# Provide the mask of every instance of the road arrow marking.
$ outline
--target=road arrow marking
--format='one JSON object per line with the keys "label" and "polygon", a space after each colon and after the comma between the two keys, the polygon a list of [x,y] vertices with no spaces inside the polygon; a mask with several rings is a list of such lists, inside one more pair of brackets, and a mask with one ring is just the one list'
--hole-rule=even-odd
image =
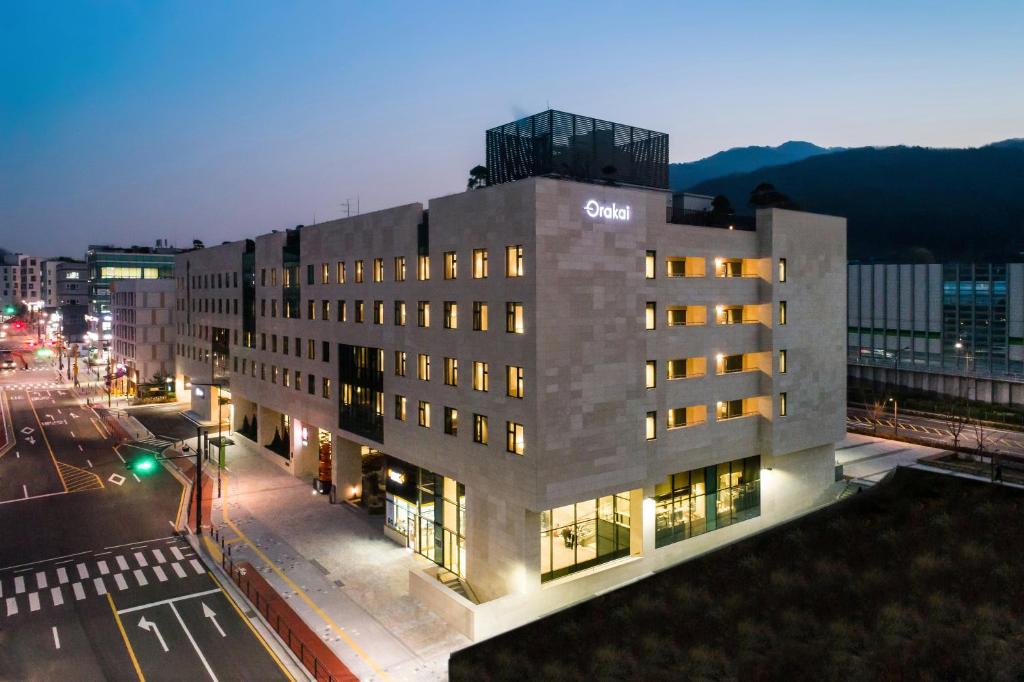
{"label": "road arrow marking", "polygon": [[21,428],[21,432],[25,435],[30,435],[34,432],[34,428],[28,426]]}
{"label": "road arrow marking", "polygon": [[214,611],[203,602],[202,601],[203,613],[204,617],[209,618],[218,631],[222,637],[226,637],[226,635],[222,628],[216,619],[217,617]]}
{"label": "road arrow marking", "polygon": [[143,616],[138,623],[138,627],[155,634],[164,652],[168,652],[169,650],[162,635],[159,630],[157,625],[153,622],[148,620]]}
{"label": "road arrow marking", "polygon": [[75,419],[79,418],[79,415],[75,414],[77,413],[69,412],[69,414],[71,417]]}
{"label": "road arrow marking", "polygon": [[36,444],[34,437],[30,436],[26,438],[25,437],[25,441],[32,445]]}
{"label": "road arrow marking", "polygon": [[53,421],[53,415],[46,413],[45,415],[48,421]]}

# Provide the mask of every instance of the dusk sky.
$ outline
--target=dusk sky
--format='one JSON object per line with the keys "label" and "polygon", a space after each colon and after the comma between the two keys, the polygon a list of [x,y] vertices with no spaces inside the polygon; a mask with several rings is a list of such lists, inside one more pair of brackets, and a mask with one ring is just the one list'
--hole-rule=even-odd
{"label": "dusk sky", "polygon": [[160,237],[185,246],[195,237],[211,244],[343,215],[342,201],[358,197],[363,212],[462,191],[469,168],[484,161],[484,129],[548,107],[669,132],[672,161],[693,160],[729,147],[801,139],[828,146],[892,145],[973,146],[1024,134],[1024,2],[958,2],[836,2],[496,3],[189,2],[181,1],[10,2],[0,7],[0,248],[37,254],[82,256],[88,243],[151,244]]}

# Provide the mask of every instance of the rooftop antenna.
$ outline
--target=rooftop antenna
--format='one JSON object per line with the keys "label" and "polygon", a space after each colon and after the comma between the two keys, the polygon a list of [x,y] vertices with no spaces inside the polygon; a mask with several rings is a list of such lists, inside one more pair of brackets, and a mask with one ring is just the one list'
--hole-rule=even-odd
{"label": "rooftop antenna", "polygon": [[[345,209],[345,218],[350,217],[353,215],[351,211],[351,199],[347,199],[339,205]],[[356,211],[355,215],[360,215],[360,198],[357,193],[356,204]]]}

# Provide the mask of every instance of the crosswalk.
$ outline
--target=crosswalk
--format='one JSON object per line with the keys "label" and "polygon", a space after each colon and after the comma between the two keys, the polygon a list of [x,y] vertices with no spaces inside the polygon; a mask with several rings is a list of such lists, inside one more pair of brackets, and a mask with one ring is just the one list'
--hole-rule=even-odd
{"label": "crosswalk", "polygon": [[[990,431],[985,434],[985,443],[996,444],[1007,447],[1024,448],[1024,434],[1014,435]],[[923,425],[900,421],[899,426],[900,430],[925,434],[942,438],[948,440],[952,440],[952,435],[949,429],[944,429]],[[857,415],[847,415],[847,425],[866,427],[883,427],[889,429],[894,429],[894,421],[890,419],[874,419]],[[969,430],[968,426],[965,431]]]}
{"label": "crosswalk", "polygon": [[0,616],[10,617],[75,602],[176,580],[182,580],[205,574],[206,570],[191,547],[176,538],[170,538],[162,543],[124,547],[19,567],[0,570]]}
{"label": "crosswalk", "polygon": [[66,385],[61,382],[55,381],[37,381],[35,382],[3,383],[0,387],[7,390],[48,390],[67,389]]}
{"label": "crosswalk", "polygon": [[150,438],[142,440],[133,441],[129,444],[141,449],[159,453],[175,444],[175,442],[158,436],[154,436]]}

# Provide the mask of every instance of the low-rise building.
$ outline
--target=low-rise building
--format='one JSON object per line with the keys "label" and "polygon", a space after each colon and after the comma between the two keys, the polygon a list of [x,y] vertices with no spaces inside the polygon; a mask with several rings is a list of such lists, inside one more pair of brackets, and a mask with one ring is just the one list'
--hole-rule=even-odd
{"label": "low-rise building", "polygon": [[128,395],[138,395],[142,386],[153,385],[158,378],[160,391],[166,389],[166,377],[173,377],[175,370],[174,348],[175,332],[173,313],[175,302],[175,281],[171,279],[125,279],[111,283],[111,312],[113,320],[111,350],[115,367],[123,370],[121,389]]}

